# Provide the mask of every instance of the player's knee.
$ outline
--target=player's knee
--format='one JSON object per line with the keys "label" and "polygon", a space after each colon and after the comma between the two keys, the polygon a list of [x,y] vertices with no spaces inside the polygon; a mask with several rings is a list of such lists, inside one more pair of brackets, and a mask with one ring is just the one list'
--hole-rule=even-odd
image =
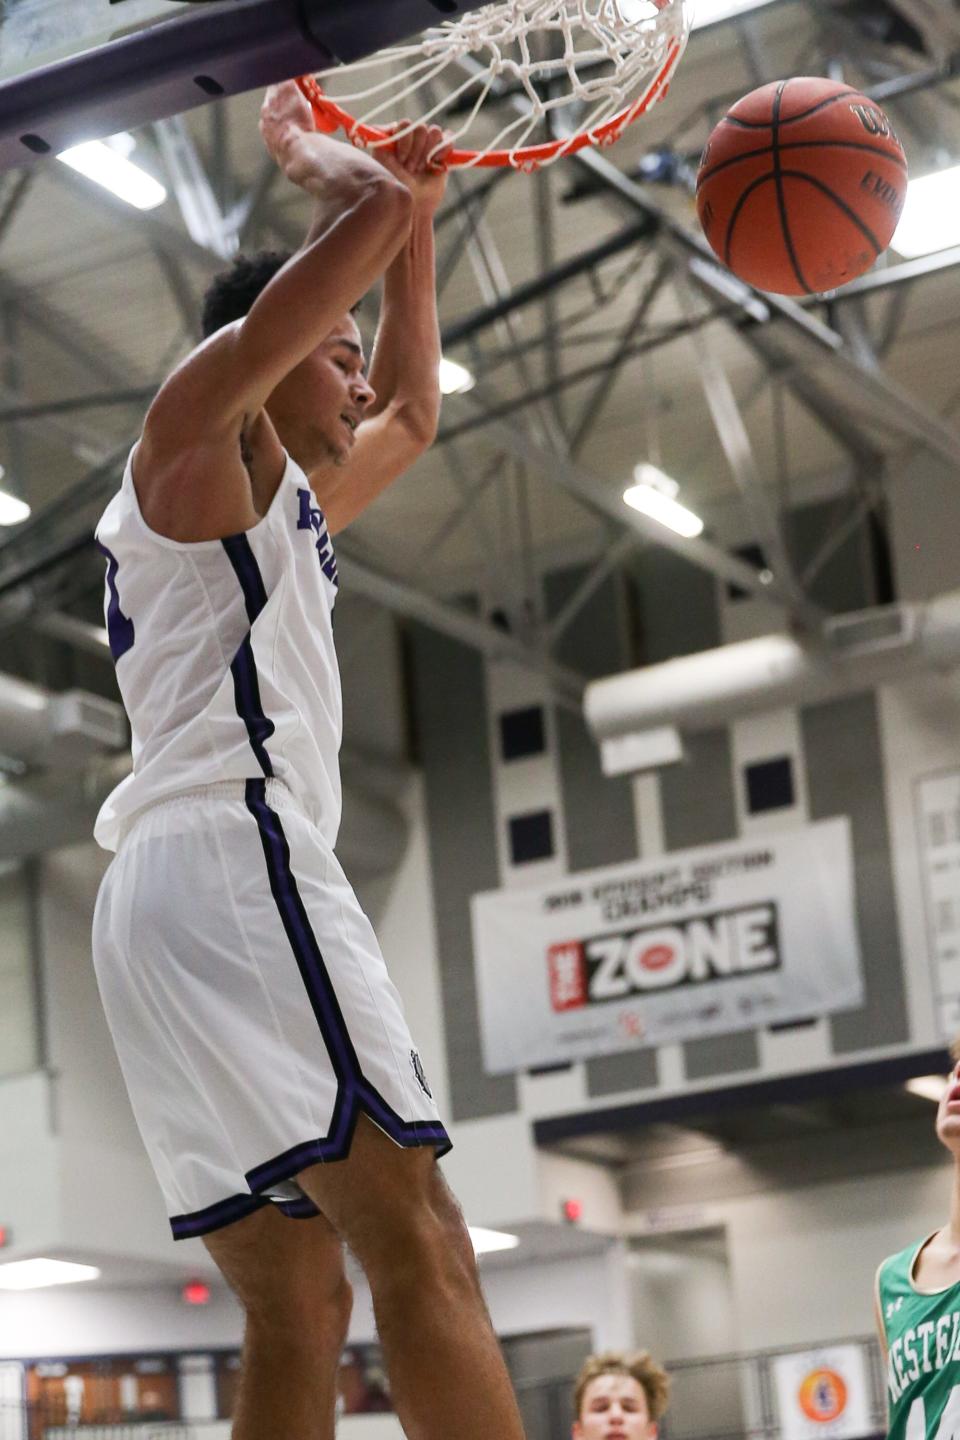
{"label": "player's knee", "polygon": [[313,1273],[307,1268],[296,1274],[277,1275],[273,1283],[260,1289],[249,1297],[246,1306],[248,1322],[275,1335],[293,1336],[297,1345],[311,1347],[317,1344],[342,1346],[347,1337],[353,1304],[353,1292],[345,1274],[333,1280],[325,1273]]}
{"label": "player's knee", "polygon": [[392,1203],[393,1197],[384,1196],[384,1205],[379,1220],[369,1225],[355,1248],[375,1293],[414,1286],[432,1288],[439,1286],[470,1290],[478,1286],[476,1261],[468,1231],[460,1210],[435,1167],[420,1188],[408,1191],[398,1203]]}

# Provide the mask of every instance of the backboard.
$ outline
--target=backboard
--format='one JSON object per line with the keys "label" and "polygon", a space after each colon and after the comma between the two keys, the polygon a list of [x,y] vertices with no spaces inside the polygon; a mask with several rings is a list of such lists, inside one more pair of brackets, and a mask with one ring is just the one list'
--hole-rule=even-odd
{"label": "backboard", "polygon": [[480,5],[481,0],[0,0],[0,171],[78,144],[187,110],[218,96],[233,94],[357,58]]}

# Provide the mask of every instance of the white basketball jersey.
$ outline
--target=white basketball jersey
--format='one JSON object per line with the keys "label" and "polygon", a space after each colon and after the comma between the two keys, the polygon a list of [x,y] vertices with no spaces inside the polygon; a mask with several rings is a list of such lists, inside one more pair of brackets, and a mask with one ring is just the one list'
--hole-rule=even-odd
{"label": "white basketball jersey", "polygon": [[157,534],[143,520],[133,482],[131,454],[121,486],[97,526],[96,541],[107,563],[105,614],[119,685],[132,728],[133,772],[109,797],[98,816],[94,834],[101,847],[115,851],[129,817],[154,802],[213,783],[268,777],[285,782],[332,847],[340,825],[341,795],[338,757],[342,731],[341,686],[332,630],[332,614],[339,579],[329,531],[303,471],[290,459],[269,511],[252,530],[221,540],[181,544]]}

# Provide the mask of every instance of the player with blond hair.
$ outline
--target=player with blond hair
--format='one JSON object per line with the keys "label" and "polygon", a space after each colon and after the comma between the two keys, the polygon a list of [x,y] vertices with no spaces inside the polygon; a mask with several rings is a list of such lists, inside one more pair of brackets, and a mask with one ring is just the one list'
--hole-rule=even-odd
{"label": "player with blond hair", "polygon": [[575,1417],[572,1434],[575,1440],[656,1440],[659,1422],[667,1409],[671,1382],[664,1368],[646,1351],[631,1353],[608,1351],[588,1357],[575,1383],[574,1399]]}

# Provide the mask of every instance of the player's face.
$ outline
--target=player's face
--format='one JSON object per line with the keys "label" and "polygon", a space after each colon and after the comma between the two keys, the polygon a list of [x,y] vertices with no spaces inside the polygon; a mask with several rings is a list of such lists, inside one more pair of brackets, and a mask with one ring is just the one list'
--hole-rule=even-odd
{"label": "player's face", "polygon": [[631,1376],[612,1374],[599,1376],[588,1385],[583,1397],[580,1416],[573,1426],[573,1440],[655,1440],[658,1426],[651,1420],[645,1389]]}
{"label": "player's face", "polygon": [[936,1127],[938,1138],[955,1156],[960,1156],[960,1061],[954,1067],[948,1078],[948,1086],[938,1108]]}
{"label": "player's face", "polygon": [[348,461],[356,440],[356,430],[375,401],[375,394],[366,377],[366,369],[360,332],[352,316],[347,315],[317,348],[284,382],[272,397],[269,409],[282,441],[304,469],[311,470],[329,465],[340,466]]}

